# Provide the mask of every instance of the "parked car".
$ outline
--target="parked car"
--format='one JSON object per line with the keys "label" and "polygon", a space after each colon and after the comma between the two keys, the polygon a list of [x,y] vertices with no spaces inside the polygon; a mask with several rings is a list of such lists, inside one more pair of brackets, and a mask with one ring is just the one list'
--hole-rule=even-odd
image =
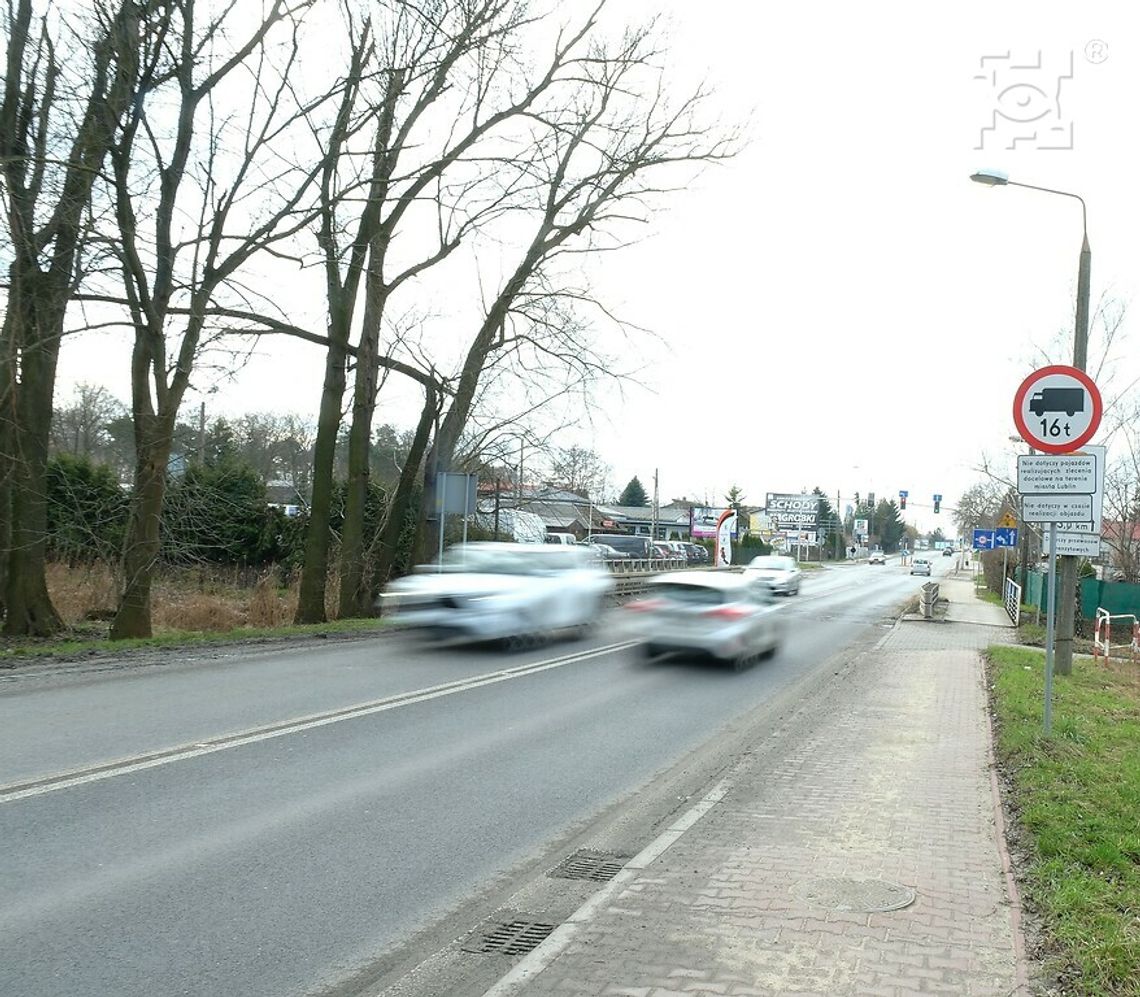
{"label": "parked car", "polygon": [[670,551],[673,559],[686,564],[688,563],[688,554],[685,544],[680,541],[663,541],[659,543]]}
{"label": "parked car", "polygon": [[778,555],[762,555],[752,559],[743,571],[750,580],[757,580],[766,584],[773,593],[782,593],[790,596],[798,594],[802,579],[802,571],[793,557]]}
{"label": "parked car", "polygon": [[547,532],[546,537],[546,542],[550,544],[571,545],[575,545],[577,541],[573,534],[566,532]]}
{"label": "parked car", "polygon": [[703,654],[730,664],[739,672],[760,657],[772,655],[780,648],[784,635],[784,622],[775,604],[770,588],[765,582],[745,574],[710,571],[666,572],[647,585],[645,596],[625,606],[634,634],[643,640],[642,654],[651,659],[672,652]]}
{"label": "parked car", "polygon": [[708,550],[704,546],[690,542],[682,542],[682,546],[684,547],[688,564],[692,566],[697,566],[709,563],[711,559]]}
{"label": "parked car", "polygon": [[446,552],[441,566],[427,565],[389,585],[383,597],[384,608],[391,610],[395,620],[420,629],[433,636],[481,640],[531,638],[553,631],[573,628],[583,632],[600,616],[605,598],[613,591],[613,579],[589,552],[577,546],[491,542],[474,542],[454,546]]}
{"label": "parked car", "polygon": [[651,539],[644,535],[622,534],[594,534],[586,538],[588,542],[599,542],[604,543],[635,558],[649,559],[654,556],[654,549]]}
{"label": "parked car", "polygon": [[922,557],[915,557],[912,561],[910,571],[910,575],[923,575],[930,576],[932,572],[932,565],[929,559]]}
{"label": "parked car", "polygon": [[876,550],[870,554],[869,560],[869,564],[873,565],[877,564],[884,565],[886,564],[886,554],[881,550]]}
{"label": "parked car", "polygon": [[592,543],[586,542],[582,542],[579,546],[591,551],[594,556],[601,560],[628,560],[630,555],[615,548],[607,544],[598,542]]}

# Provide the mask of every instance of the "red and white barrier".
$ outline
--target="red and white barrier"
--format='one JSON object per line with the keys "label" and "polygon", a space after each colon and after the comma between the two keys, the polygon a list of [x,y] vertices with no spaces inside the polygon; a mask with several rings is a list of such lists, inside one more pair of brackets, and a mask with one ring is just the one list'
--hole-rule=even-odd
{"label": "red and white barrier", "polygon": [[1112,621],[1117,620],[1124,620],[1131,621],[1131,643],[1129,647],[1131,660],[1135,662],[1140,655],[1140,621],[1135,614],[1111,614],[1099,606],[1096,611],[1094,630],[1093,649],[1093,656],[1094,660],[1102,657],[1107,661],[1111,654],[1111,637]]}

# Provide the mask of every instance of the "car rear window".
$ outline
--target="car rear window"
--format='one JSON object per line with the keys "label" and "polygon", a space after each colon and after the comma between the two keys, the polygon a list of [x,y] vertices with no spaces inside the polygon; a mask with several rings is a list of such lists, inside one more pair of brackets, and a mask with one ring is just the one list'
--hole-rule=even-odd
{"label": "car rear window", "polygon": [[769,570],[780,570],[784,571],[791,570],[792,563],[791,559],[785,557],[771,556],[758,556],[751,561],[749,566],[753,568],[757,568]]}
{"label": "car rear window", "polygon": [[722,590],[708,586],[677,582],[670,583],[658,583],[647,585],[647,597],[652,598],[663,598],[673,602],[688,605],[713,606],[722,604],[725,600],[725,594]]}

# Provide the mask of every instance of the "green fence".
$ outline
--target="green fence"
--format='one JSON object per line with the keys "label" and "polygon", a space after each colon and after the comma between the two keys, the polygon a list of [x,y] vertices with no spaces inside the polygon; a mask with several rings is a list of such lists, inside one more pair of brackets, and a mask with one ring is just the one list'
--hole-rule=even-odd
{"label": "green fence", "polygon": [[[1132,614],[1140,616],[1140,585],[1101,581],[1094,578],[1086,578],[1081,580],[1081,614],[1087,619],[1093,619],[1097,608],[1103,608],[1112,614]],[[1030,571],[1027,587],[1022,599],[1023,603],[1044,609],[1048,591],[1045,585],[1046,573]]]}

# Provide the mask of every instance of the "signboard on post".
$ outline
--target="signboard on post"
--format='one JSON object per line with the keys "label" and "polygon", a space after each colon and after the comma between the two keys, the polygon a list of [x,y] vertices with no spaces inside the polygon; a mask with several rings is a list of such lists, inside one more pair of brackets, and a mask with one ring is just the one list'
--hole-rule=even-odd
{"label": "signboard on post", "polygon": [[821,496],[813,494],[766,493],[766,512],[774,527],[778,529],[807,530],[818,530],[818,525]]}
{"label": "signboard on post", "polygon": [[1028,523],[1052,523],[1063,521],[1093,522],[1093,500],[1091,495],[1049,495],[1027,494],[1022,496],[1022,519]]}
{"label": "signboard on post", "polygon": [[991,529],[975,529],[973,532],[973,540],[972,545],[974,550],[992,550],[995,545],[995,531]]}
{"label": "signboard on post", "polygon": [[[719,525],[724,514],[733,511],[722,507],[707,507],[693,506],[690,512],[690,538],[695,539],[715,539],[718,534]],[[737,540],[737,524],[735,519],[732,526],[732,538]]]}
{"label": "signboard on post", "polygon": [[1062,455],[1022,455],[1018,457],[1018,491],[1023,494],[1048,494],[1055,495],[1094,494],[1097,482],[1097,460],[1094,454],[1082,452]]}
{"label": "signboard on post", "polygon": [[1018,529],[1005,526],[1000,526],[994,530],[994,548],[1012,548],[1017,546],[1018,542]]}
{"label": "signboard on post", "polygon": [[1100,424],[1102,413],[1102,400],[1096,385],[1085,372],[1075,367],[1063,365],[1051,365],[1035,371],[1024,380],[1015,394],[1012,416],[1022,438],[1034,448],[1049,454],[1066,454],[1079,449],[1092,438]]}
{"label": "signboard on post", "polygon": [[[1086,533],[1064,532],[1057,530],[1056,535],[1056,555],[1064,556],[1098,557],[1101,553],[1101,539],[1099,534]],[[1046,529],[1043,534],[1043,544],[1048,550],[1052,535],[1052,531]]]}

